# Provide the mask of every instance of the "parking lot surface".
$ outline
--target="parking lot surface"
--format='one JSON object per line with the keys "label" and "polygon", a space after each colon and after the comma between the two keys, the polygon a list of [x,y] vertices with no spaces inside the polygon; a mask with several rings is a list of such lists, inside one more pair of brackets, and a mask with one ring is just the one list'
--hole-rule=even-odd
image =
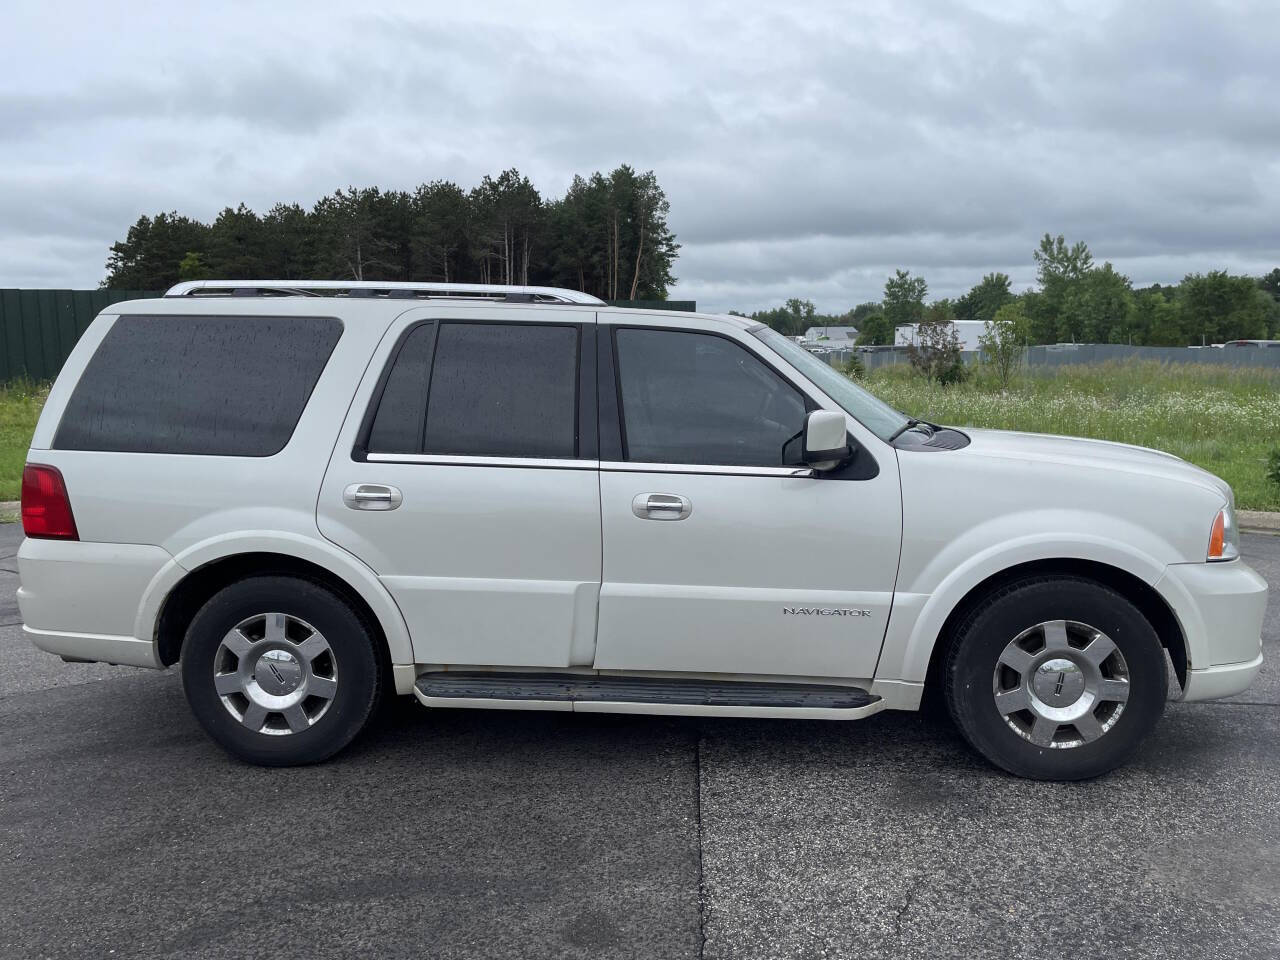
{"label": "parking lot surface", "polygon": [[15,600],[17,526],[0,527],[0,957],[967,957],[1280,957],[1280,537],[1244,536],[1243,553],[1274,587],[1263,636],[1269,660],[1253,689],[1227,703],[1171,704],[1162,724],[1132,764],[1098,781],[1065,785],[1016,781],[975,758],[944,721],[888,712],[858,723],[682,719],[477,711],[429,711],[403,699],[389,706],[357,745],[322,767],[265,771],[229,759],[195,726],[175,674],[62,663],[23,642]]}

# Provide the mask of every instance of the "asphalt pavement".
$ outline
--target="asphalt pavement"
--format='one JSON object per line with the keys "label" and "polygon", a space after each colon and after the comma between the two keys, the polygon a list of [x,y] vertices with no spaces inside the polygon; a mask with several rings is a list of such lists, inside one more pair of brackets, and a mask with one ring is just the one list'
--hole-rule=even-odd
{"label": "asphalt pavement", "polygon": [[[1017,781],[977,759],[944,721],[888,712],[857,723],[686,719],[480,711],[429,711],[403,699],[388,706],[358,743],[325,766],[267,771],[230,760],[202,734],[187,710],[176,673],[65,664],[22,641],[13,589],[18,527],[0,525],[0,957],[549,957],[744,958],[771,957],[1172,957],[1272,958],[1280,956],[1280,592],[1274,590],[1264,634],[1269,660],[1255,686],[1229,703],[1171,705],[1156,734],[1128,767],[1094,782],[1064,785]],[[1280,537],[1244,536],[1245,558],[1280,588]]]}

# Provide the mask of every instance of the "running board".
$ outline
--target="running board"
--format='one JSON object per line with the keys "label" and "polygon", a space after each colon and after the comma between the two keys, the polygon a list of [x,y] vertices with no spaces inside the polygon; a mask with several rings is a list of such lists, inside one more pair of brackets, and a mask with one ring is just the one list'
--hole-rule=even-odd
{"label": "running board", "polygon": [[435,707],[489,707],[509,709],[547,709],[560,711],[753,716],[800,716],[836,719],[856,719],[879,711],[884,705],[881,699],[860,688],[815,684],[751,682],[615,676],[610,675],[501,672],[433,672],[418,675],[414,694],[424,704]]}

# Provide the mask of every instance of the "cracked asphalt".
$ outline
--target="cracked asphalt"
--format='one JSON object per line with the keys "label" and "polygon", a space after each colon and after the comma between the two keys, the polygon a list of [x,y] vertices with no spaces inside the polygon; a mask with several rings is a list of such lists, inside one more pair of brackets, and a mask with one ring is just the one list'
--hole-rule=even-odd
{"label": "cracked asphalt", "polygon": [[[1269,660],[1255,686],[1232,702],[1171,706],[1156,734],[1130,766],[1095,782],[1063,785],[1018,781],[983,764],[942,720],[887,713],[859,723],[676,719],[481,711],[431,712],[405,700],[390,705],[356,746],[324,766],[268,771],[231,761],[203,736],[186,709],[176,674],[68,664],[26,646],[17,625],[13,553],[21,532],[0,525],[0,957],[434,957],[866,958],[1167,957],[1275,958],[1280,952],[1280,602],[1274,591],[1264,633]],[[1244,536],[1244,556],[1280,587],[1280,537]]]}

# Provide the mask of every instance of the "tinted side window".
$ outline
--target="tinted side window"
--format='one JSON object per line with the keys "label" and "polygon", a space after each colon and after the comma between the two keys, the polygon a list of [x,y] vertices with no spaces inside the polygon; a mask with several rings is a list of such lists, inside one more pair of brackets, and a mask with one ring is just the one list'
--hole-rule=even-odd
{"label": "tinted side window", "polygon": [[399,348],[387,378],[369,434],[368,447],[369,452],[394,453],[417,453],[421,451],[425,417],[427,384],[430,372],[436,334],[435,323],[426,323],[412,329]]}
{"label": "tinted side window", "polygon": [[424,452],[434,454],[554,458],[576,457],[578,331],[576,327],[526,324],[483,324],[441,323],[432,369],[426,415]]}
{"label": "tinted side window", "polygon": [[806,409],[802,395],[754,355],[736,343],[715,335],[661,330],[621,329],[615,335],[627,459],[646,462],[719,465],[784,466],[784,447],[803,427]]}
{"label": "tinted side window", "polygon": [[174,316],[123,316],[117,319],[88,363],[67,404],[54,439],[56,449],[262,457],[278,453],[288,441],[342,331],[342,323],[334,318]]}

